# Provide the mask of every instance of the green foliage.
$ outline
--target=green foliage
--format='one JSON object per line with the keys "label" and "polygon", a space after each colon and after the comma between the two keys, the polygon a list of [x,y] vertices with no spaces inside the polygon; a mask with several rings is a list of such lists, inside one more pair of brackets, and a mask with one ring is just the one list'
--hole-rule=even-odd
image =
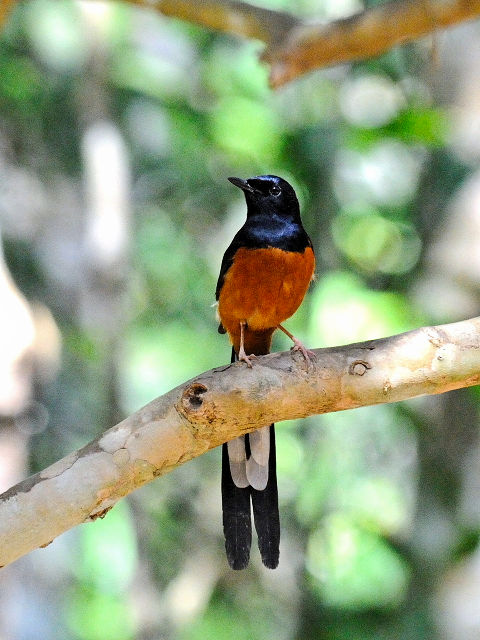
{"label": "green foliage", "polygon": [[313,585],[319,592],[320,596],[327,606],[350,610],[359,610],[365,608],[397,607],[405,597],[408,576],[405,564],[377,534],[357,526],[343,515],[332,515],[324,521],[323,527],[311,535],[307,552],[307,566],[313,577]]}
{"label": "green foliage", "polygon": [[[162,393],[203,370],[230,362],[230,345],[218,332],[212,303],[222,254],[245,217],[242,196],[225,178],[276,172],[294,183],[317,254],[317,277],[302,308],[287,325],[312,348],[372,339],[416,328],[431,321],[430,310],[415,287],[426,279],[426,260],[448,200],[466,176],[466,168],[449,145],[450,114],[435,104],[419,67],[420,51],[412,47],[393,51],[377,60],[307,76],[273,94],[267,87],[267,68],[257,61],[259,46],[122,5],[36,0],[20,4],[2,37],[0,49],[0,211],[7,263],[24,296],[50,307],[62,335],[62,362],[57,378],[38,383],[37,398],[48,409],[48,429],[31,437],[31,468],[39,470]],[[332,414],[277,426],[277,448],[282,528],[281,566],[274,574],[260,568],[254,541],[250,569],[232,575],[225,563],[221,528],[219,451],[211,452],[150,485],[94,523],[82,526],[61,586],[54,581],[58,567],[44,573],[54,586],[62,616],[51,640],[201,639],[433,640],[436,636],[430,613],[443,568],[477,548],[478,521],[460,527],[454,514],[436,507],[431,468],[454,468],[455,433],[447,457],[436,459],[423,439],[442,414],[413,403]],[[127,148],[124,159],[130,168],[127,273],[84,258],[91,203],[87,202],[85,132],[97,121],[109,121]],[[357,9],[357,3],[272,2],[267,5],[305,13]],[[429,557],[418,518],[431,508],[433,550]],[[476,415],[477,389],[464,398],[471,415]],[[275,337],[274,349],[290,348],[284,335]],[[190,559],[208,560],[204,577]],[[452,504],[460,503],[457,481],[451,488]],[[95,314],[103,304],[107,311],[100,322]],[[463,461],[451,473],[464,474]],[[109,189],[116,196],[120,186],[112,182]]]}
{"label": "green foliage", "polygon": [[127,606],[127,595],[137,564],[136,541],[133,522],[127,504],[123,501],[104,519],[99,519],[91,526],[82,528],[78,554],[73,570],[77,581],[70,596],[66,614],[68,623],[75,637],[87,640],[94,640],[109,637],[127,640],[134,637],[134,625],[132,615]]}
{"label": "green foliage", "polygon": [[232,603],[220,602],[213,600],[206,614],[194,625],[187,627],[184,633],[180,635],[180,640],[201,640],[206,637],[211,638],[216,638],[220,640],[228,640],[233,637],[239,640],[248,640],[253,637],[265,637],[264,634],[259,635],[262,625],[259,621],[254,621],[248,614],[241,616],[232,617],[231,613]]}
{"label": "green foliage", "polygon": [[393,291],[377,291],[367,288],[362,282],[359,277],[347,272],[332,272],[319,280],[312,298],[311,330],[318,342],[331,346],[381,337],[402,332],[421,324],[422,319],[408,303],[404,295]]}

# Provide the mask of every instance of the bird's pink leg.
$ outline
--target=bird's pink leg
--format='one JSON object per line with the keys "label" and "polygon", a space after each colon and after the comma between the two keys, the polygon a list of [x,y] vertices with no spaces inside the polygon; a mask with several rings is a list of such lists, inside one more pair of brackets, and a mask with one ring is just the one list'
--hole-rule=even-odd
{"label": "bird's pink leg", "polygon": [[240,322],[240,344],[238,356],[238,360],[245,362],[250,369],[253,365],[251,360],[256,358],[255,354],[247,355],[244,348],[244,330],[247,322]]}
{"label": "bird's pink leg", "polygon": [[278,328],[282,331],[294,342],[294,346],[291,349],[291,351],[300,351],[308,363],[311,360],[315,360],[316,356],[314,352],[307,349],[300,340],[297,339],[297,338],[281,325],[278,325]]}

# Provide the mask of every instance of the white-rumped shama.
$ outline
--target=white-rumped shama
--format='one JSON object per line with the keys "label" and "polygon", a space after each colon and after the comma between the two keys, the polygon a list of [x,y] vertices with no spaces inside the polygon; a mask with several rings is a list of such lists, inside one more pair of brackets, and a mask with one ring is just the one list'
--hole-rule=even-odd
{"label": "white-rumped shama", "polygon": [[[219,333],[228,333],[232,344],[232,361],[243,361],[251,368],[253,357],[269,353],[273,333],[277,329],[284,331],[294,342],[293,350],[299,350],[307,360],[313,355],[280,324],[296,312],[304,297],[314,274],[315,259],[311,241],[302,224],[297,196],[291,185],[280,177],[265,175],[248,179],[228,178],[231,183],[243,190],[247,205],[247,219],[224,254],[216,290],[220,322]],[[273,424],[222,445],[222,494],[223,524],[227,559],[232,569],[243,569],[248,565],[251,545],[251,500],[262,561],[266,567],[273,569],[278,566],[280,533],[276,471],[275,433]]]}

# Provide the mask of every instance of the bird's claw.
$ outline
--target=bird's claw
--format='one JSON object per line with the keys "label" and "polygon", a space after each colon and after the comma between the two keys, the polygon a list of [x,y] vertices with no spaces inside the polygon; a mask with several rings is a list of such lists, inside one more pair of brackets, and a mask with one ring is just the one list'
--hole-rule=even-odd
{"label": "bird's claw", "polygon": [[291,352],[300,352],[303,356],[308,366],[311,361],[316,361],[316,355],[313,351],[309,350],[305,347],[301,341],[295,338],[294,341],[294,345],[291,349]]}
{"label": "bird's claw", "polygon": [[253,366],[252,360],[257,358],[255,357],[258,357],[254,354],[247,355],[243,349],[241,349],[238,356],[238,361],[241,362],[245,362],[247,365],[247,367],[252,368]]}

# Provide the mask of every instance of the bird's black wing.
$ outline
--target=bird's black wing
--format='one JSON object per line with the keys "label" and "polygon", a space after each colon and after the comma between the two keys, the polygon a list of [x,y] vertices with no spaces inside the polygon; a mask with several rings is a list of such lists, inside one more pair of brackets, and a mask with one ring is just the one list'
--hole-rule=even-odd
{"label": "bird's black wing", "polygon": [[[234,260],[234,257],[238,249],[245,245],[245,232],[243,227],[235,236],[223,256],[219,275],[217,283],[215,297],[217,302],[219,299],[221,290],[223,286],[226,274],[232,265]],[[220,323],[217,331],[222,334],[225,334],[226,332],[222,324]]]}
{"label": "bird's black wing", "polygon": [[225,277],[226,273],[233,264],[234,257],[238,249],[245,245],[245,233],[243,227],[235,236],[223,256],[219,275],[216,288],[216,300],[218,301]]}

